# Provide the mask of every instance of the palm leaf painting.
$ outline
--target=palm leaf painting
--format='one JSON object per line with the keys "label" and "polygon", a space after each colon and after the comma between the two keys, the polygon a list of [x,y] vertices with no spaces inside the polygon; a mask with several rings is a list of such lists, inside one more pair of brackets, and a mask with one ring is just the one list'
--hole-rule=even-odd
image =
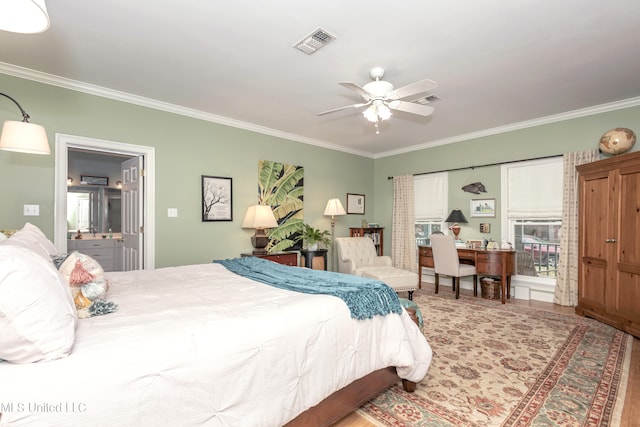
{"label": "palm leaf painting", "polygon": [[262,160],[259,163],[259,204],[271,206],[278,224],[277,228],[271,229],[268,233],[270,241],[266,249],[271,252],[300,249],[302,244],[301,236],[303,220],[303,211],[304,167],[270,161]]}

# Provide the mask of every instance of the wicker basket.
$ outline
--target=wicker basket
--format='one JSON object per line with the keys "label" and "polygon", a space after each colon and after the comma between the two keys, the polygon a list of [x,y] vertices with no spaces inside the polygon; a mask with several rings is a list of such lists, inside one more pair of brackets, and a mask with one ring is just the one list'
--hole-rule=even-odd
{"label": "wicker basket", "polygon": [[500,280],[489,278],[483,278],[480,280],[481,286],[481,294],[482,298],[489,299],[500,299],[501,293],[501,284]]}

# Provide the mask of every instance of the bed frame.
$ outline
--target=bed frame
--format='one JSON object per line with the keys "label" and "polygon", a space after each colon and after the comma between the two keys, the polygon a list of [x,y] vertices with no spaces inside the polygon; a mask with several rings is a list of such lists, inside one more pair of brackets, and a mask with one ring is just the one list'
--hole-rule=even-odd
{"label": "bed frame", "polygon": [[[402,379],[397,375],[395,367],[389,367],[375,371],[335,392],[317,405],[307,410],[285,425],[285,427],[322,426],[330,426],[348,414],[354,411],[368,401],[397,383]],[[406,380],[402,380],[404,390],[408,392],[414,392],[416,388],[416,383]]]}
{"label": "bed frame", "polygon": [[[402,380],[404,391],[412,393],[416,390],[416,383],[401,378],[397,375],[395,367],[388,367],[373,372],[357,380],[343,388],[335,392],[315,406],[302,413],[285,425],[285,427],[330,426],[348,414],[354,411],[368,401]],[[415,323],[419,324],[415,309],[411,308],[404,308]]]}

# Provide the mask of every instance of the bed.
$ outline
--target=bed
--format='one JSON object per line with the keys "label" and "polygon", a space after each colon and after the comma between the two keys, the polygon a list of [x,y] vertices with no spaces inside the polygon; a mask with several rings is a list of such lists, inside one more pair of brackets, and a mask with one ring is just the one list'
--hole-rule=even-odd
{"label": "bed", "polygon": [[[182,425],[247,426],[328,425],[401,378],[410,382],[419,382],[425,376],[431,361],[431,350],[421,332],[405,311],[361,320],[354,319],[344,300],[330,295],[313,295],[274,287],[234,273],[218,263],[104,274],[109,284],[107,299],[117,305],[117,312],[75,320],[73,345],[65,355],[34,363],[0,362],[0,426],[107,426]],[[0,245],[0,270],[6,269],[8,255],[20,250]],[[0,274],[0,298],[6,297],[2,283],[4,275]]]}

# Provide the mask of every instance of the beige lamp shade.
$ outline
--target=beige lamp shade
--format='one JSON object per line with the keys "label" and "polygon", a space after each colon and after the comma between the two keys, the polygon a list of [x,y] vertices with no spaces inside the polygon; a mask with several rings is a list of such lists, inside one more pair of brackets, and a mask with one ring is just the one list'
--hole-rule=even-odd
{"label": "beige lamp shade", "polygon": [[32,34],[46,31],[50,27],[50,22],[46,7],[45,0],[2,0],[0,3],[0,30],[18,33]]}
{"label": "beige lamp shade", "polygon": [[242,224],[242,228],[251,228],[258,229],[273,228],[278,226],[277,222],[273,213],[271,206],[265,205],[253,205],[248,207],[245,217]]}
{"label": "beige lamp shade", "polygon": [[15,121],[5,121],[2,130],[0,138],[0,149],[18,152],[36,154],[50,154],[50,149],[45,129],[43,126],[27,122]]}
{"label": "beige lamp shade", "polygon": [[346,211],[338,198],[335,198],[328,201],[324,211],[324,216],[332,216],[345,215]]}
{"label": "beige lamp shade", "polygon": [[265,232],[265,228],[273,228],[278,226],[278,224],[273,213],[271,206],[265,205],[253,205],[248,207],[245,217],[243,221],[242,228],[254,228],[255,232],[251,239],[252,244],[254,248],[253,255],[262,255],[267,253],[266,248],[269,242],[269,238]]}

